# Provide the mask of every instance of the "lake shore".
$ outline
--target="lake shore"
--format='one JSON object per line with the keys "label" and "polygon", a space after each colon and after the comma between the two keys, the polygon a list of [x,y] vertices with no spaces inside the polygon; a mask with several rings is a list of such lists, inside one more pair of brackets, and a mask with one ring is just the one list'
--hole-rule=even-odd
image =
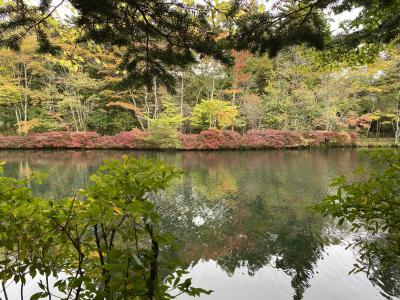
{"label": "lake shore", "polygon": [[102,135],[95,132],[80,132],[58,131],[39,133],[32,133],[25,136],[20,136],[0,135],[0,149],[139,149],[150,149],[154,150],[165,149],[187,150],[258,149],[285,149],[331,147],[356,147],[359,140],[357,133],[318,131],[294,131],[272,130],[251,130],[243,134],[238,133],[230,130],[221,130],[211,129],[203,131],[197,134],[179,134],[178,139],[179,146],[171,148],[163,145],[163,141],[155,142],[149,139],[149,133],[135,128],[130,131],[124,131],[112,136]]}
{"label": "lake shore", "polygon": [[394,137],[390,137],[388,138],[386,137],[382,138],[378,138],[372,137],[370,138],[359,138],[357,142],[357,146],[359,147],[378,148],[385,147],[383,148],[391,147],[395,147],[395,144]]}

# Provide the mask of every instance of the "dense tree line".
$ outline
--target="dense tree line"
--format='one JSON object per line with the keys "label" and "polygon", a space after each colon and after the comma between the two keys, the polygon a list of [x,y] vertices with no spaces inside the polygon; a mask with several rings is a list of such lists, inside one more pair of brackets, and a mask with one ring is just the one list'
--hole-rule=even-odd
{"label": "dense tree line", "polygon": [[[228,129],[240,131],[269,128],[291,130],[355,130],[379,136],[383,132],[399,137],[399,119],[397,105],[399,96],[398,77],[399,52],[398,45],[398,0],[381,3],[358,1],[280,1],[269,8],[256,1],[160,1],[96,1],[61,1],[57,3],[42,1],[34,4],[23,1],[1,0],[0,5],[0,62],[0,133],[23,134],[53,130],[84,131],[93,130],[103,134],[112,134],[135,127],[149,131],[152,139],[165,139],[170,146],[175,143],[178,132],[190,133],[209,128]],[[353,21],[342,24],[343,32],[332,36],[326,10],[338,14],[356,8],[360,11]],[[55,15],[60,7],[69,5],[70,18],[57,19]]]}
{"label": "dense tree line", "polygon": [[0,108],[1,120],[0,127],[3,134],[21,134],[53,130],[86,131],[90,130],[105,134],[112,134],[137,127],[143,130],[149,130],[154,138],[174,139],[179,131],[184,133],[195,132],[208,128],[229,129],[240,131],[271,128],[289,130],[356,130],[366,134],[398,134],[399,67],[400,57],[399,49],[394,45],[387,46],[370,64],[352,64],[348,62],[327,63],[326,54],[301,46],[287,47],[274,58],[263,55],[254,55],[246,51],[231,51],[235,63],[231,66],[222,64],[210,57],[199,57],[197,63],[188,68],[170,68],[178,84],[175,89],[167,89],[157,76],[153,76],[150,86],[125,85],[124,78],[126,72],[119,69],[120,58],[103,46],[90,42],[77,45],[74,41],[78,33],[76,29],[63,26],[53,33],[52,37],[64,50],[60,55],[42,54],[36,52],[37,43],[33,36],[27,39],[19,52],[4,49],[0,51]]}

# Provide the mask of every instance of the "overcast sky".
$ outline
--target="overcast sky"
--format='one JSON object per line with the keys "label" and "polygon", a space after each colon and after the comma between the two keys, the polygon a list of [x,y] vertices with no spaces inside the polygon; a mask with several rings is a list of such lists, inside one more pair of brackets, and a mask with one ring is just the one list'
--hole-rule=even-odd
{"label": "overcast sky", "polygon": [[341,22],[354,19],[357,17],[361,10],[360,8],[359,8],[346,12],[337,15],[331,14],[330,16],[331,20],[330,21],[330,25],[331,31],[335,34],[339,33],[342,31],[339,27]]}
{"label": "overcast sky", "polygon": [[[336,34],[341,32],[341,29],[339,27],[341,22],[348,20],[353,20],[359,13],[362,9],[352,9],[354,10],[337,15],[331,14],[329,15],[330,19],[330,26],[333,33]],[[56,12],[60,18],[65,18],[65,16],[71,15],[70,5],[65,1],[60,8],[58,8]],[[277,0],[273,0],[263,1],[259,1],[265,4],[266,9],[271,9]],[[40,0],[29,0],[27,1],[33,4],[38,4]],[[54,0],[52,5],[56,5],[63,0]]]}

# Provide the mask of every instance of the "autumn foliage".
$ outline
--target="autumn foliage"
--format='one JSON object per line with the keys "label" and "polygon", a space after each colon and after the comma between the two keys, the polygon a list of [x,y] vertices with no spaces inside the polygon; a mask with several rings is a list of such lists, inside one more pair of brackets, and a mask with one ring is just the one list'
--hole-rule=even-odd
{"label": "autumn foliage", "polygon": [[[179,138],[181,142],[179,149],[186,150],[206,150],[229,149],[268,149],[291,148],[317,147],[324,146],[350,146],[354,145],[357,139],[357,134],[344,132],[310,131],[255,130],[251,130],[242,135],[234,131],[226,130],[209,129],[196,134],[181,134]],[[111,136],[103,135],[93,132],[58,132],[32,133],[25,136],[10,136],[0,135],[0,148],[7,149],[35,149],[39,148],[58,149],[160,149],[159,145],[150,139],[148,133],[136,128],[130,131],[121,132]]]}
{"label": "autumn foliage", "polygon": [[242,148],[242,136],[238,133],[234,131],[211,129],[202,131],[198,134],[183,134],[179,137],[181,138],[182,149],[188,150],[192,150],[194,149],[199,150],[203,150],[207,149],[211,150],[222,149],[238,149]]}

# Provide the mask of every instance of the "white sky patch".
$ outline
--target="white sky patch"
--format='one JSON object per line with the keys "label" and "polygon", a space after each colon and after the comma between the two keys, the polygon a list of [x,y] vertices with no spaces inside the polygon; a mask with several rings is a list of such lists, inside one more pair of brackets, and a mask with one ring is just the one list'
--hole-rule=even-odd
{"label": "white sky patch", "polygon": [[350,11],[346,11],[340,14],[335,15],[331,12],[327,12],[327,15],[329,19],[329,23],[330,27],[331,30],[334,35],[337,34],[343,33],[343,29],[341,28],[340,27],[341,23],[345,22],[346,21],[351,21],[355,19],[360,13],[362,9],[360,8],[354,8]]}
{"label": "white sky patch", "polygon": [[73,7],[67,2],[69,1],[64,1],[64,3],[56,10],[57,16],[58,18],[62,20],[68,18],[73,17],[71,16],[77,15],[73,12],[75,11]]}
{"label": "white sky patch", "polygon": [[[331,31],[334,35],[342,33],[344,29],[340,28],[340,24],[346,21],[352,21],[358,16],[362,9],[360,8],[354,8],[350,11],[347,11],[336,15],[329,11],[324,11],[329,19],[329,23]],[[67,0],[52,0],[52,6],[55,6],[62,2],[63,2],[61,6],[56,10],[56,14],[55,16],[57,19],[64,20],[71,17],[75,15],[74,10]],[[266,10],[270,10],[275,11],[276,9],[275,5],[279,5],[280,0],[272,0],[262,1],[262,0],[257,3],[263,4]],[[28,0],[28,4],[29,3],[33,5],[38,5],[40,2],[40,0]]]}
{"label": "white sky patch", "polygon": [[[50,3],[53,8],[61,3],[63,3],[56,9],[54,17],[61,20],[64,20],[73,16],[74,14],[74,10],[73,8],[68,1],[64,0],[54,0]],[[27,0],[27,2],[31,5],[33,5],[37,6],[40,4],[40,0]]]}
{"label": "white sky patch", "polygon": [[[333,34],[339,34],[343,32],[343,29],[340,28],[340,24],[343,22],[347,21],[351,21],[355,19],[360,13],[362,9],[363,8],[354,8],[350,11],[346,11],[340,14],[335,15],[330,11],[325,11],[326,14],[329,19],[328,21],[329,21],[330,28]],[[269,0],[265,1],[261,1],[258,3],[263,4],[265,8],[268,12],[268,10],[277,11],[275,6],[279,4],[279,0]]]}

